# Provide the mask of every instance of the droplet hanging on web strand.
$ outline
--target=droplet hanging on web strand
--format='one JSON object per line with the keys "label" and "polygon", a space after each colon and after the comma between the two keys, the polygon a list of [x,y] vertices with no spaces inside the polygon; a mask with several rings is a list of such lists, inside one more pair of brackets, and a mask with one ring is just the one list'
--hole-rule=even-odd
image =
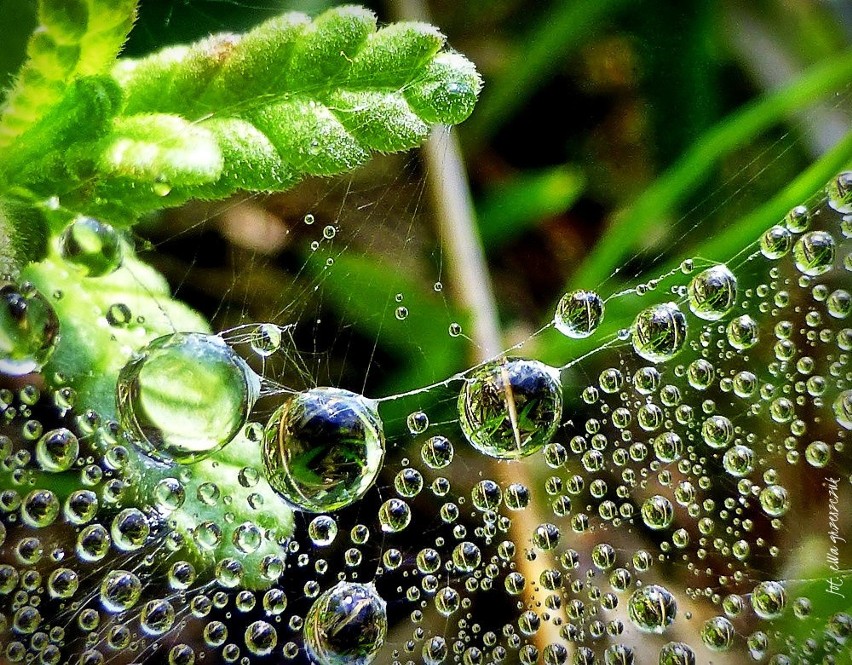
{"label": "droplet hanging on web strand", "polygon": [[655,363],[663,362],[671,359],[681,350],[685,342],[687,333],[687,323],[685,317],[675,303],[662,303],[646,309],[638,314],[631,330],[633,348],[640,357]]}
{"label": "droplet hanging on web strand", "polygon": [[20,288],[13,284],[7,283],[0,286],[0,374],[19,376],[41,370],[53,353],[59,341],[59,320],[51,304],[31,284],[23,283]]}
{"label": "droplet hanging on web strand", "polygon": [[334,511],[351,504],[362,497],[373,484],[382,466],[385,450],[383,426],[374,402],[354,393],[337,388],[321,387],[293,395],[273,414],[266,427],[262,455],[268,483],[295,509],[310,512]]}
{"label": "droplet hanging on web strand", "polygon": [[219,336],[200,333],[175,333],[155,339],[133,356],[120,372],[117,385],[116,400],[121,423],[135,444],[148,455],[158,460],[191,463],[203,459],[224,446],[242,429],[259,394],[260,386],[258,377],[236,353]]}
{"label": "droplet hanging on web strand", "polygon": [[554,318],[554,326],[563,334],[572,338],[584,338],[593,334],[599,326],[604,316],[604,302],[597,293],[590,291],[578,290],[566,294],[562,297],[557,306]]}
{"label": "droplet hanging on web strand", "polygon": [[341,581],[334,587],[321,594],[314,602],[306,616],[303,630],[306,649],[310,657],[320,665],[367,665],[373,661],[383,645],[387,632],[387,618],[386,603],[377,593],[374,586]]}
{"label": "droplet hanging on web strand", "polygon": [[534,453],[550,441],[559,425],[562,411],[562,393],[558,370],[537,361],[513,358],[488,363],[480,367],[467,378],[458,398],[458,409],[461,428],[468,441],[478,450],[492,457],[503,459],[518,459]]}
{"label": "droplet hanging on web strand", "polygon": [[689,285],[689,305],[692,312],[699,318],[710,321],[714,321],[723,318],[735,305],[737,294],[737,280],[733,273],[724,265],[720,264],[707,269],[693,277]]}
{"label": "droplet hanging on web strand", "polygon": [[99,277],[112,273],[121,266],[123,258],[122,241],[117,231],[110,225],[90,217],[81,216],[66,227],[59,239],[60,256],[67,262],[79,268],[90,278]]}
{"label": "droplet hanging on web strand", "polygon": [[262,323],[257,326],[251,334],[250,344],[254,353],[264,358],[272,355],[280,349],[282,341],[282,332],[280,327],[274,324],[268,323]]}

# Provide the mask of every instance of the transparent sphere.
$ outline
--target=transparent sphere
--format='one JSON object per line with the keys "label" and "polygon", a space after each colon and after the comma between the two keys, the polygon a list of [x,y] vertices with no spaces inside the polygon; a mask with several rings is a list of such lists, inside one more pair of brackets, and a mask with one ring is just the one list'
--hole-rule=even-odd
{"label": "transparent sphere", "polygon": [[26,284],[21,288],[8,283],[0,286],[0,374],[19,376],[40,370],[51,356],[59,340],[59,321],[52,306],[37,290]]}
{"label": "transparent sphere", "polygon": [[359,395],[342,389],[320,387],[294,395],[274,413],[266,427],[262,454],[268,482],[294,509],[312,512],[334,511],[349,505],[362,497],[373,484],[381,468],[385,451],[383,427],[374,403]]}
{"label": "transparent sphere", "polygon": [[640,357],[655,363],[663,362],[672,358],[680,351],[686,341],[687,325],[685,316],[674,303],[663,303],[651,307],[644,310],[637,315],[632,328],[632,340],[633,348]]}
{"label": "transparent sphere", "polygon": [[226,445],[244,426],[259,392],[259,380],[243,360],[218,336],[199,333],[174,333],[154,340],[136,354],[122,369],[119,375],[116,400],[121,423],[138,447],[156,460],[189,463],[199,461]]}
{"label": "transparent sphere", "polygon": [[661,633],[674,621],[677,611],[677,604],[673,595],[664,587],[652,584],[637,589],[631,596],[628,602],[628,613],[631,620],[636,627],[643,632],[652,633]]}
{"label": "transparent sphere", "polygon": [[387,631],[386,603],[377,593],[374,586],[342,581],[316,598],[305,618],[304,629],[305,645],[309,655],[320,665],[366,665],[372,662],[382,647]]}
{"label": "transparent sphere", "polygon": [[705,320],[714,321],[724,317],[733,307],[736,301],[737,293],[737,280],[733,273],[724,265],[720,264],[707,269],[693,277],[689,285],[689,303],[691,311],[698,317]]}
{"label": "transparent sphere", "polygon": [[479,368],[467,379],[458,399],[458,409],[461,428],[468,441],[478,450],[492,457],[503,459],[519,459],[539,450],[550,441],[559,425],[562,411],[562,399],[561,386],[557,370],[537,361],[510,358],[485,364]]}
{"label": "transparent sphere", "polygon": [[557,306],[554,318],[554,326],[563,334],[572,338],[586,338],[595,332],[603,318],[604,312],[604,302],[597,293],[590,291],[578,290],[566,294],[562,297]]}
{"label": "transparent sphere", "polygon": [[89,217],[78,217],[75,221],[68,225],[61,235],[59,243],[60,254],[64,260],[82,269],[88,277],[98,277],[114,272],[122,263],[122,245],[118,232],[110,225]]}

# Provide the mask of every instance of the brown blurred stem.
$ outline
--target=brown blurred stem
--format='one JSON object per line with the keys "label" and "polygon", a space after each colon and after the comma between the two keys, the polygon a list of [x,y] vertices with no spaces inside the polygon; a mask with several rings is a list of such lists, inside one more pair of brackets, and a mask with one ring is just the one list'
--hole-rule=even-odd
{"label": "brown blurred stem", "polygon": [[[477,228],[473,203],[461,151],[455,136],[446,127],[438,126],[433,131],[423,150],[431,199],[441,243],[447,259],[449,280],[453,295],[472,319],[471,338],[475,347],[475,361],[479,363],[497,357],[504,349],[495,298],[484,252]],[[525,555],[526,547],[536,526],[545,521],[534,500],[527,509],[513,516],[509,535],[517,548],[517,567],[527,580],[523,599],[526,607],[536,607],[535,588],[543,570],[558,567],[549,552],[540,552],[532,562]],[[490,471],[504,487],[509,482],[519,482],[531,488],[530,462],[503,463],[488,459]],[[431,21],[424,0],[389,0],[390,8],[396,19]],[[558,629],[553,621],[544,622],[535,637],[535,644],[540,651],[549,644],[559,641]]]}

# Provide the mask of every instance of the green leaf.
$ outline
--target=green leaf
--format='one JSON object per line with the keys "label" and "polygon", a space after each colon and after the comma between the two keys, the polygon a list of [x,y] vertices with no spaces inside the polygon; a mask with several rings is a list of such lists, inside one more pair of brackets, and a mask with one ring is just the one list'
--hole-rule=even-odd
{"label": "green leaf", "polygon": [[67,87],[76,77],[93,75],[105,72],[113,63],[125,40],[135,18],[136,0],[38,0],[38,25],[27,46],[28,57],[0,111],[0,153],[14,153],[10,149],[16,138],[33,125],[61,98]]}
{"label": "green leaf", "polygon": [[[116,419],[115,391],[118,373],[135,351],[157,337],[179,331],[207,332],[209,327],[202,317],[171,297],[167,283],[157,272],[137,259],[127,246],[121,268],[105,277],[89,278],[57,256],[55,243],[44,261],[26,266],[21,277],[32,282],[42,293],[52,295],[52,303],[60,320],[60,342],[43,373],[50,378],[61,374],[76,391],[78,404],[82,409],[93,409],[103,418]],[[249,588],[267,588],[273,581],[263,575],[263,558],[270,555],[284,557],[281,543],[292,533],[293,523],[292,511],[262,477],[252,488],[239,483],[240,472],[245,468],[261,469],[260,447],[240,434],[224,448],[206,459],[180,469],[155,462],[131,446],[125,475],[131,483],[133,502],[139,506],[157,506],[156,489],[160,481],[180,474],[186,497],[182,506],[166,516],[172,529],[182,536],[184,552],[211,577],[213,564],[224,557],[236,557],[243,562],[246,576],[242,582]],[[234,531],[246,521],[270,531],[257,551],[247,554],[234,548]],[[232,497],[229,510],[235,517],[230,523],[222,520],[222,504],[207,505],[199,497],[198,487],[206,482],[216,483],[222,496]],[[215,522],[222,531],[221,542],[213,549],[202,547],[194,538],[194,531],[201,523]],[[126,326],[111,325],[106,314],[116,304],[127,305],[134,319]]]}

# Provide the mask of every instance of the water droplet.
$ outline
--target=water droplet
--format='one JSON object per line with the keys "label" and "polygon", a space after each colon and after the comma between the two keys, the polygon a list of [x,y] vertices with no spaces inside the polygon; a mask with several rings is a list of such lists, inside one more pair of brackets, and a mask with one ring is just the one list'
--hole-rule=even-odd
{"label": "water droplet", "polygon": [[112,226],[89,217],[79,217],[63,231],[59,241],[60,256],[66,261],[82,269],[88,277],[99,277],[113,272],[119,268],[122,262],[122,248],[120,236]]}
{"label": "water droplet", "polygon": [[690,646],[682,642],[670,642],[662,647],[659,654],[659,665],[695,665],[696,661],[695,655]]}
{"label": "water droplet", "polygon": [[785,227],[775,225],[770,228],[762,235],[760,243],[761,251],[764,256],[769,259],[778,259],[786,255],[791,249],[793,242],[791,234]]}
{"label": "water droplet", "polygon": [[751,604],[756,614],[763,619],[770,620],[778,618],[782,615],[787,603],[787,595],[783,585],[776,581],[765,581],[758,584],[753,590],[751,597]]}
{"label": "water droplet", "polygon": [[654,530],[660,530],[668,528],[672,524],[674,517],[674,509],[670,500],[664,496],[658,495],[654,495],[643,502],[641,509],[642,518],[645,525]]}
{"label": "water droplet", "polygon": [[140,579],[134,573],[123,570],[112,570],[105,575],[100,587],[100,600],[106,610],[115,613],[126,611],[134,606],[141,599],[142,587]]}
{"label": "water droplet", "polygon": [[49,472],[60,472],[69,470],[76,461],[79,453],[79,443],[77,437],[71,432],[63,427],[48,432],[41,437],[35,446],[35,459],[42,469]]}
{"label": "water droplet", "polygon": [[309,655],[320,665],[340,665],[344,663],[367,665],[372,662],[382,647],[387,631],[386,603],[376,592],[373,586],[342,581],[316,599],[305,617],[304,632],[305,645]]}
{"label": "water droplet", "polygon": [[409,310],[403,306],[398,306],[395,311],[395,317],[399,320],[405,320],[409,314]]}
{"label": "water droplet", "polygon": [[11,284],[5,284],[0,289],[0,374],[19,376],[40,370],[53,353],[59,338],[59,321],[51,305],[39,292],[31,288],[18,288]]}
{"label": "water droplet", "polygon": [[381,468],[385,450],[383,427],[374,403],[352,392],[334,388],[316,388],[293,396],[273,414],[267,426],[262,454],[268,482],[288,502],[297,509],[313,512],[333,511],[351,504],[364,495],[374,482]]}
{"label": "water droplet", "polygon": [[832,407],[838,424],[845,429],[852,429],[852,389],[846,390],[839,394],[833,403]]}
{"label": "water droplet", "polygon": [[254,353],[264,358],[272,355],[280,349],[282,341],[282,331],[280,327],[274,324],[268,323],[261,323],[252,332],[250,342],[251,347]]}
{"label": "water droplet", "polygon": [[537,361],[518,359],[506,359],[485,364],[476,370],[465,382],[458,399],[458,408],[461,427],[468,441],[478,450],[492,457],[504,459],[519,459],[539,450],[550,441],[559,425],[562,409],[561,387],[557,371]]}
{"label": "water droplet", "polygon": [[848,171],[840,174],[828,185],[827,190],[828,205],[839,213],[844,214],[852,213],[852,172]]}
{"label": "water droplet", "polygon": [[140,625],[143,631],[150,635],[161,635],[167,632],[173,627],[175,619],[175,610],[171,603],[165,600],[158,599],[147,602],[139,616]]}
{"label": "water droplet", "polygon": [[315,217],[313,214],[309,213],[304,216],[303,220],[306,225],[312,225],[315,221]]}
{"label": "water droplet", "polygon": [[723,457],[723,465],[727,473],[735,477],[743,477],[748,475],[754,470],[754,453],[752,449],[746,446],[738,444],[728,449]]}
{"label": "water droplet", "polygon": [[337,535],[338,529],[337,524],[334,518],[326,515],[319,515],[310,522],[308,528],[308,534],[314,544],[318,547],[326,547],[332,544]]}
{"label": "water droplet", "polygon": [[579,290],[564,294],[557,306],[554,321],[555,327],[563,334],[572,338],[584,338],[593,334],[600,324],[604,314],[604,302],[596,292]]}
{"label": "water droplet", "polygon": [[674,303],[663,303],[644,310],[636,317],[632,329],[632,340],[633,348],[640,357],[655,363],[663,362],[672,358],[681,350],[686,339],[687,329],[686,319],[683,314]]}
{"label": "water droplet", "polygon": [[270,654],[274,649],[277,643],[278,636],[275,628],[266,621],[258,620],[250,624],[246,629],[244,635],[246,646],[252,654],[259,656],[264,656]]}
{"label": "water droplet", "polygon": [[259,380],[242,359],[217,336],[198,333],[176,333],[155,339],[132,358],[121,370],[117,386],[117,404],[122,425],[132,436],[134,443],[150,456],[160,460],[190,463],[201,460],[227,444],[242,429],[259,392]]}
{"label": "water droplet", "polygon": [[324,238],[330,240],[335,237],[337,232],[335,227],[331,225],[328,225],[323,228],[323,234]]}
{"label": "water droplet", "polygon": [[444,468],[451,463],[454,455],[454,450],[451,442],[443,436],[438,435],[430,438],[421,448],[421,457],[423,461],[429,468],[436,469]]}
{"label": "water droplet", "polygon": [[121,551],[133,551],[141,549],[145,544],[150,533],[150,525],[147,518],[138,508],[128,508],[123,510],[113,519],[110,532],[114,543]]}
{"label": "water droplet", "polygon": [[699,318],[710,321],[715,321],[725,316],[733,307],[736,301],[737,293],[737,280],[733,273],[724,265],[720,264],[707,269],[693,277],[689,285],[689,303],[691,311]]}
{"label": "water droplet", "polygon": [[825,273],[832,268],[835,256],[835,241],[831,234],[823,231],[813,231],[805,234],[797,241],[793,249],[793,254],[796,266],[804,275],[817,276]]}
{"label": "water droplet", "polygon": [[701,633],[702,640],[706,647],[713,651],[726,651],[732,646],[735,633],[733,625],[726,617],[717,616],[707,620],[703,625]]}
{"label": "water droplet", "polygon": [[406,421],[409,432],[413,435],[416,435],[425,432],[429,425],[429,419],[426,413],[422,411],[417,411],[408,415]]}
{"label": "water droplet", "polygon": [[121,328],[122,327],[126,327],[132,320],[132,312],[126,304],[122,303],[113,303],[108,309],[106,315],[107,322],[112,326]]}
{"label": "water droplet", "polygon": [[744,350],[753,347],[757,342],[759,338],[759,328],[757,323],[750,315],[742,315],[731,320],[728,325],[726,331],[728,340],[731,346],[738,350]]}
{"label": "water droplet", "polygon": [[628,602],[628,610],[629,618],[639,630],[649,633],[662,633],[674,621],[677,611],[677,604],[673,595],[664,587],[652,584],[640,588],[633,593]]}
{"label": "water droplet", "polygon": [[21,505],[21,521],[28,526],[35,528],[43,528],[49,526],[54,522],[60,511],[60,503],[56,496],[52,491],[45,489],[37,489],[30,492],[24,499]]}
{"label": "water droplet", "polygon": [[411,514],[410,509],[407,503],[397,498],[391,498],[383,503],[380,508],[378,515],[382,530],[386,533],[396,533],[402,531],[408,526],[411,520]]}

